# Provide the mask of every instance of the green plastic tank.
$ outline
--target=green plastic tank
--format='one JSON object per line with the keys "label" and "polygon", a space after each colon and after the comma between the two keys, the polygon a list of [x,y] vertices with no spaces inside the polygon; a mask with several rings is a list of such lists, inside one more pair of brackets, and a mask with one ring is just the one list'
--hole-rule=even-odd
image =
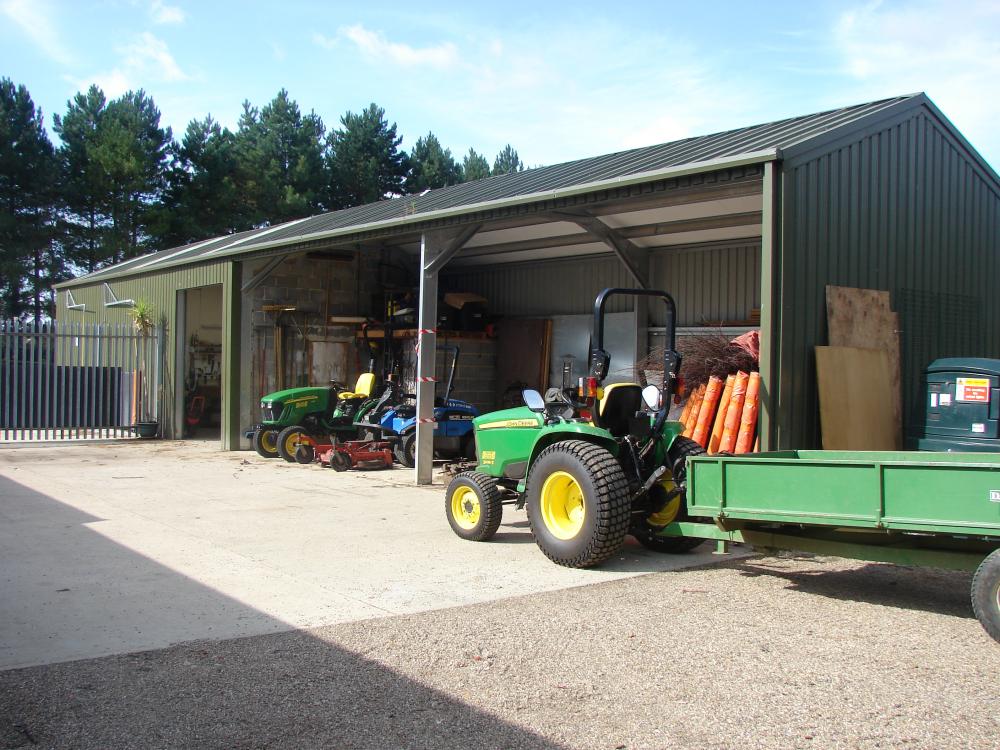
{"label": "green plastic tank", "polygon": [[932,362],[925,371],[923,379],[924,392],[922,434],[917,441],[917,450],[964,452],[1000,452],[1000,360],[979,358],[944,358]]}

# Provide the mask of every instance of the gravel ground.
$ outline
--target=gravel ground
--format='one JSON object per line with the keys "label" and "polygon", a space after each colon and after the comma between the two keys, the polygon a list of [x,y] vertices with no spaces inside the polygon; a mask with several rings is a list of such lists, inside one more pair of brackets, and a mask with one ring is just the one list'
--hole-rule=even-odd
{"label": "gravel ground", "polygon": [[969,611],[967,574],[807,557],[766,557],[647,576],[457,608],[249,638],[184,644],[170,649],[0,672],[0,747],[91,748],[927,748],[1000,748],[1000,645],[988,638]]}

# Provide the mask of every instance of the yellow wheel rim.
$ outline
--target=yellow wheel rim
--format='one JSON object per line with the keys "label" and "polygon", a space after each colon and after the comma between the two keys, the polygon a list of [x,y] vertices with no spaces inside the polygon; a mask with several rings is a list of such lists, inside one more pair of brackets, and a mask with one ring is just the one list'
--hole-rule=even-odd
{"label": "yellow wheel rim", "polygon": [[[675,521],[680,511],[682,498],[680,495],[674,497],[659,511],[648,516],[646,520],[649,525],[659,527],[664,527]],[[660,483],[664,491],[668,493],[674,490],[675,486],[674,481],[666,481]]]}
{"label": "yellow wheel rim", "polygon": [[265,451],[272,453],[277,452],[277,435],[275,431],[271,430],[266,430],[261,433],[260,442]]}
{"label": "yellow wheel rim", "polygon": [[300,443],[305,442],[303,439],[303,433],[297,432],[289,435],[285,441],[285,449],[288,455],[294,455],[297,447]]}
{"label": "yellow wheel rim", "polygon": [[542,519],[550,533],[560,540],[568,540],[577,536],[583,527],[586,516],[585,502],[581,487],[573,476],[563,471],[556,471],[547,477],[542,487],[540,497],[540,508]]}
{"label": "yellow wheel rim", "polygon": [[456,489],[451,498],[451,513],[455,521],[462,529],[469,530],[474,529],[480,520],[481,512],[481,506],[478,496],[472,488],[461,486]]}

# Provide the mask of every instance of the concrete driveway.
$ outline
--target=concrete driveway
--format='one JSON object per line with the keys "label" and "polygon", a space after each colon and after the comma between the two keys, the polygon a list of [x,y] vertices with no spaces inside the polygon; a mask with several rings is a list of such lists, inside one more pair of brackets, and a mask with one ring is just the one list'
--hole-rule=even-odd
{"label": "concrete driveway", "polygon": [[263,634],[450,607],[597,583],[713,561],[711,544],[688,556],[653,554],[633,543],[598,570],[570,570],[551,564],[534,545],[523,511],[509,510],[493,543],[466,543],[452,534],[443,512],[443,486],[413,487],[409,470],[339,473],[259,458],[255,453],[221,453],[212,442],[122,442],[4,448],[0,460],[0,670],[163,647],[187,641]]}

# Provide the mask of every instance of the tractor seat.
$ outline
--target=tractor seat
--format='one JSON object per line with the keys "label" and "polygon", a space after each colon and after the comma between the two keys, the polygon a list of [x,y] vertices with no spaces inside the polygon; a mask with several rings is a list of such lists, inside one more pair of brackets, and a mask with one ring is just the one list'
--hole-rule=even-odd
{"label": "tractor seat", "polygon": [[615,437],[622,437],[628,434],[631,420],[642,407],[642,388],[639,384],[625,383],[618,383],[604,387],[604,394],[593,414],[593,423],[598,427],[605,429]]}
{"label": "tractor seat", "polygon": [[369,398],[375,384],[375,377],[374,373],[364,373],[359,376],[353,392],[342,392],[337,397],[342,400],[360,399]]}

